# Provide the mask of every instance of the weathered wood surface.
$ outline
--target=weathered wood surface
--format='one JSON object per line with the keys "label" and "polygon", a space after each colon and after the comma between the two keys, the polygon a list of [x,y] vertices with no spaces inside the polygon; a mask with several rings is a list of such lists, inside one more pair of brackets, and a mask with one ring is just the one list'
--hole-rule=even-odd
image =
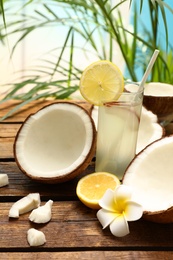
{"label": "weathered wood surface", "polygon": [[[104,259],[108,260],[117,259],[168,259],[173,260],[173,224],[166,224],[166,225],[148,222],[142,219],[138,221],[130,223],[130,234],[122,238],[113,237],[110,233],[109,229],[102,230],[101,226],[96,217],[96,211],[85,207],[78,199],[76,195],[76,186],[79,179],[86,174],[94,171],[94,160],[86,171],[72,181],[60,184],[42,184],[32,181],[19,170],[15,162],[13,155],[13,144],[15,136],[21,124],[29,114],[35,112],[48,102],[39,102],[35,102],[23,108],[22,111],[0,123],[0,173],[7,173],[9,177],[9,185],[5,187],[0,188],[0,259],[70,259],[97,259],[101,260]],[[52,220],[48,223],[44,225],[34,224],[28,220],[29,213],[20,216],[19,219],[8,219],[8,211],[15,201],[32,192],[39,192],[41,197],[42,205],[49,199],[54,200],[52,211]],[[42,246],[33,248],[27,242],[26,235],[27,229],[34,227],[44,232],[47,240],[46,244]],[[9,102],[0,106],[0,116],[3,116],[10,108],[14,107],[14,103]],[[92,106],[83,102],[82,105],[91,113]]]}
{"label": "weathered wood surface", "polygon": [[[68,100],[67,101],[63,100],[56,101],[46,100],[38,100],[40,101],[35,101],[31,102],[28,104],[23,106],[4,121],[5,122],[23,122],[26,118],[29,115],[36,112],[37,111],[43,107],[50,104],[58,102],[70,102],[75,103],[83,107],[84,107],[90,114],[93,106],[94,105],[92,105],[81,100],[76,101],[72,101]],[[0,118],[1,118],[14,109],[18,105],[22,103],[18,101],[12,101],[14,102],[8,101],[6,102],[1,104],[0,107]]]}
{"label": "weathered wood surface", "polygon": [[78,201],[72,201],[54,201],[52,212],[52,218],[50,222],[44,225],[31,223],[28,219],[29,213],[20,216],[19,219],[8,219],[8,212],[13,203],[0,203],[1,212],[0,217],[1,226],[0,229],[1,234],[0,241],[0,248],[8,251],[7,248],[11,249],[16,248],[23,250],[24,248],[28,248],[28,244],[26,238],[26,233],[29,228],[33,227],[43,231],[47,239],[47,243],[40,248],[50,249],[55,248],[59,251],[75,250],[85,250],[110,249],[120,250],[127,249],[151,250],[154,248],[157,250],[173,250],[173,225],[170,224],[166,225],[162,225],[141,220],[136,222],[130,222],[130,229],[131,231],[129,235],[121,238],[117,238],[111,235],[109,229],[102,230],[101,226],[96,217],[96,210],[90,210]]}
{"label": "weathered wood surface", "polygon": [[94,165],[89,166],[88,169],[86,169],[84,173],[81,173],[81,175],[70,181],[62,184],[44,184],[35,182],[31,180],[20,171],[17,166],[15,162],[10,162],[6,161],[8,162],[1,162],[0,165],[0,173],[4,173],[8,174],[9,178],[9,182],[10,182],[8,186],[0,188],[0,199],[3,200],[4,195],[8,201],[8,196],[10,197],[9,200],[16,196],[24,196],[28,194],[30,192],[38,192],[43,196],[46,198],[51,196],[53,198],[66,200],[67,199],[72,199],[76,198],[76,192],[75,190],[77,182],[80,178],[88,173],[90,173],[94,171]]}
{"label": "weathered wood surface", "polygon": [[26,252],[19,253],[21,252],[15,253],[1,253],[1,256],[3,260],[20,260],[18,259],[27,260],[31,259],[34,260],[44,260],[42,259],[48,260],[46,259],[55,260],[70,260],[68,259],[75,260],[92,260],[90,259],[99,260],[117,260],[121,259],[128,260],[160,260],[172,260],[172,252],[148,251],[149,252],[141,251],[85,251],[79,252],[81,251],[77,251],[73,252],[34,252],[30,253]]}

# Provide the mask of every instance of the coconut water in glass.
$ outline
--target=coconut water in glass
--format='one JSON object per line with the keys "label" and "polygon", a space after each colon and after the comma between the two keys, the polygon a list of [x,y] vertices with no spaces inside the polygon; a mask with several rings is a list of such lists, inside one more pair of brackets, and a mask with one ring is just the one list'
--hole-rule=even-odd
{"label": "coconut water in glass", "polygon": [[122,93],[120,93],[119,99],[114,101],[104,103],[103,105],[99,107],[98,116],[97,137],[96,160],[96,171],[101,172],[105,171],[107,172],[114,173],[121,180],[127,167],[131,161],[134,157],[136,152],[136,147],[138,131],[139,127],[142,104],[143,98],[143,89],[138,92],[139,86],[135,87],[139,83],[132,83],[125,86],[125,91]]}

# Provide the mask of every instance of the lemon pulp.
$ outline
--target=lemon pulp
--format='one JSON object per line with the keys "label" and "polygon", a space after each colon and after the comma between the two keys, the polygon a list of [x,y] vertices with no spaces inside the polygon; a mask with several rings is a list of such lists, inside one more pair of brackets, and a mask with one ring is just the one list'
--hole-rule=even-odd
{"label": "lemon pulp", "polygon": [[124,83],[123,76],[120,70],[116,65],[109,61],[105,60],[101,60],[93,63],[86,68],[83,72],[80,81],[80,85],[79,87],[81,94],[84,98],[84,99],[93,104],[99,106],[106,102],[114,101],[117,100],[123,91],[124,87]]}
{"label": "lemon pulp", "polygon": [[76,189],[76,193],[81,202],[87,206],[93,209],[98,209],[100,208],[99,203],[99,201],[102,197],[108,188],[112,189],[113,191],[119,184],[120,186],[120,182],[116,175],[106,172],[97,172],[84,176],[86,177],[81,178],[78,183]]}

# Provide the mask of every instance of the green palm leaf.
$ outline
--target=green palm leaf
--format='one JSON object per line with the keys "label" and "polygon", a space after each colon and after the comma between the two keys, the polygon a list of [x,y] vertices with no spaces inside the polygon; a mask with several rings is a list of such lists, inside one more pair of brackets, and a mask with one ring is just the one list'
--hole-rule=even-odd
{"label": "green palm leaf", "polygon": [[[53,50],[49,50],[49,53],[53,59],[42,58],[43,64],[26,71],[26,77],[18,79],[17,83],[8,84],[12,86],[6,95],[4,99],[0,101],[2,103],[10,99],[22,100],[21,106],[33,100],[50,97],[55,99],[62,98],[69,98],[78,88],[80,77],[82,72],[81,69],[75,66],[76,53],[80,50],[85,57],[92,55],[97,59],[108,59],[113,61],[114,53],[114,42],[118,44],[122,56],[125,62],[128,74],[133,81],[139,80],[136,70],[139,66],[144,72],[152,52],[156,48],[160,48],[160,53],[151,74],[151,80],[156,81],[165,81],[173,84],[173,66],[172,62],[173,54],[173,47],[169,44],[168,26],[166,16],[166,11],[173,13],[173,9],[164,0],[140,0],[139,2],[139,11],[135,6],[136,1],[130,0],[123,0],[113,5],[111,0],[97,0],[93,1],[89,0],[53,0],[45,1],[29,0],[21,7],[24,8],[33,4],[37,4],[35,9],[31,15],[26,13],[23,17],[14,14],[14,21],[9,22],[6,18],[8,14],[8,10],[4,9],[4,4],[10,0],[0,0],[0,4],[2,19],[4,26],[1,30],[0,35],[4,37],[15,35],[19,35],[11,51],[11,57],[14,53],[18,45],[26,38],[35,31],[47,27],[58,26],[65,28],[67,32],[64,37],[62,46],[58,46]],[[133,26],[133,32],[124,25],[124,20],[118,7],[128,1],[130,10],[134,7]],[[139,29],[140,16],[143,11],[144,5],[147,1],[151,20],[152,32],[142,24],[142,26],[145,36],[141,36]],[[168,49],[164,51],[159,41],[158,22],[161,17],[165,30],[166,42]],[[79,36],[82,41],[82,45],[78,46],[76,40]],[[61,8],[62,12],[57,13],[56,7]],[[8,28],[8,34],[4,33],[4,29]],[[55,74],[59,77],[55,81]],[[68,58],[64,55],[68,52]],[[8,115],[15,112],[11,111]],[[145,49],[145,54],[142,50]]]}

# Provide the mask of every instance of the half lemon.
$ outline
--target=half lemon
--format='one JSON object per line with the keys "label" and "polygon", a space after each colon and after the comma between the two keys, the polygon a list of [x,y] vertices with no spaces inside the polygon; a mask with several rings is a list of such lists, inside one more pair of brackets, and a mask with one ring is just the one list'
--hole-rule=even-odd
{"label": "half lemon", "polygon": [[87,176],[81,178],[78,183],[76,189],[76,193],[81,202],[88,207],[94,209],[98,209],[100,208],[99,204],[99,200],[101,199],[108,188],[113,190],[118,186],[120,185],[120,181],[119,181],[118,177],[113,174],[106,172],[96,172],[86,175]]}

